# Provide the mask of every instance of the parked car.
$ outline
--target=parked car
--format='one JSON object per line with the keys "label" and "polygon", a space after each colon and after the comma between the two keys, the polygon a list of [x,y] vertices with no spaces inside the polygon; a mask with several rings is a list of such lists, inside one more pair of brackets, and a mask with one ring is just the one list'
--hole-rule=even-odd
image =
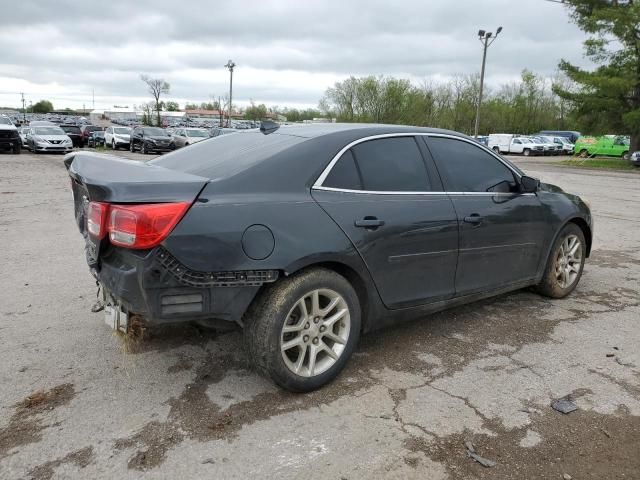
{"label": "parked car", "polygon": [[18,129],[22,144],[22,148],[28,148],[27,141],[27,135],[29,132],[29,127],[24,126],[19,128]]}
{"label": "parked car", "polygon": [[99,146],[105,147],[105,132],[101,130],[91,131],[87,139],[87,146],[91,148],[96,148]]}
{"label": "parked car", "polygon": [[83,147],[83,136],[80,127],[73,125],[64,124],[59,127],[71,138],[74,147]]}
{"label": "parked car", "polygon": [[628,137],[609,135],[599,137],[583,137],[579,138],[574,147],[574,152],[581,157],[585,158],[589,156],[609,156],[622,157],[628,160],[629,156],[630,143]]}
{"label": "parked car", "polygon": [[0,146],[3,150],[10,149],[15,154],[19,154],[22,146],[22,141],[18,130],[11,120],[6,115],[0,115]]}
{"label": "parked car", "polygon": [[537,143],[542,144],[544,148],[544,154],[547,155],[554,155],[554,156],[562,154],[562,146],[557,144],[550,138],[546,136],[534,136],[529,138],[533,141]]}
{"label": "parked car", "polygon": [[183,147],[192,144],[205,140],[211,137],[209,133],[206,129],[194,128],[179,128],[174,130],[172,134],[173,139],[177,148]]}
{"label": "parked car", "polygon": [[630,160],[635,166],[640,167],[640,151],[637,151],[630,155]]}
{"label": "parked car", "polygon": [[31,126],[27,135],[27,139],[28,147],[31,151],[36,153],[45,152],[58,152],[67,153],[73,150],[73,142],[59,126]]}
{"label": "parked car", "polygon": [[239,133],[237,129],[220,127],[214,127],[209,131],[211,137],[216,137],[222,135],[234,133]]}
{"label": "parked car", "polygon": [[478,135],[480,136],[474,137],[479,143],[483,145],[488,146],[488,136],[482,136]]}
{"label": "parked car", "polygon": [[567,137],[553,136],[555,137],[547,137],[552,139],[557,145],[560,145],[562,153],[569,155],[573,155],[575,146],[573,143],[571,143]]}
{"label": "parked car", "polygon": [[87,125],[82,125],[80,128],[82,135],[82,146],[86,145],[87,143],[88,138],[91,132],[96,131],[101,131],[104,129],[103,128],[99,126],[86,124]]}
{"label": "parked car", "polygon": [[131,152],[138,150],[143,154],[155,152],[167,152],[175,149],[175,143],[170,135],[168,135],[164,129],[157,127],[138,127],[133,129],[130,138],[130,143],[129,147]]}
{"label": "parked car", "polygon": [[569,295],[578,284],[592,243],[592,218],[588,205],[579,197],[525,175],[518,167],[465,135],[443,130],[403,126],[320,124],[309,126],[270,127],[214,138],[145,163],[77,152],[64,159],[71,177],[77,225],[85,237],[88,265],[103,289],[108,323],[126,332],[131,316],[149,325],[205,319],[236,323],[243,328],[246,348],[257,369],[281,386],[292,391],[313,391],[335,378],[356,348],[360,334],[395,322],[532,285],[542,294],[556,299]]}
{"label": "parked car", "polygon": [[514,154],[521,154],[527,156],[544,154],[544,145],[537,143],[526,137],[521,137],[510,134],[490,134],[488,140],[488,147],[497,153]]}
{"label": "parked car", "polygon": [[105,129],[105,133],[104,138],[106,145],[110,146],[114,150],[115,150],[121,147],[125,148],[129,148],[130,141],[131,129],[127,127],[114,127],[112,126]]}
{"label": "parked car", "polygon": [[551,136],[555,136],[567,138],[569,142],[574,143],[581,137],[581,133],[577,131],[573,131],[551,130],[543,130],[537,135]]}

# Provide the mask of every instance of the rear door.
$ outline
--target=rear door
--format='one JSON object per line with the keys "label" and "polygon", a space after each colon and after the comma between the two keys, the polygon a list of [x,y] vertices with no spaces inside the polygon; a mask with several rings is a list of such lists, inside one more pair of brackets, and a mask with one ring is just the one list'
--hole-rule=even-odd
{"label": "rear door", "polygon": [[455,284],[457,296],[497,288],[532,279],[536,276],[548,227],[545,222],[544,208],[535,193],[519,193],[517,173],[495,156],[475,143],[458,137],[431,136],[425,137],[446,190],[449,194],[457,212],[459,227],[459,253]]}
{"label": "rear door", "polygon": [[442,190],[442,185],[432,164],[422,156],[427,150],[411,134],[366,140],[344,150],[329,172],[322,175],[312,191],[313,197],[341,228],[356,248],[370,271],[383,302],[389,309],[417,305],[448,298],[453,295],[458,243],[457,218],[451,201]]}

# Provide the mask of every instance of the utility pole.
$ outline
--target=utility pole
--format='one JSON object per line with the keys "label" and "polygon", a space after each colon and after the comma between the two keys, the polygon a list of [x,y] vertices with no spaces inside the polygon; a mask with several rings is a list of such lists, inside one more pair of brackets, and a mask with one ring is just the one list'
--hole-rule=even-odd
{"label": "utility pole", "polygon": [[495,41],[502,30],[502,27],[498,27],[495,37],[492,32],[487,32],[484,30],[479,30],[478,35],[480,40],[483,45],[483,57],[482,62],[480,84],[479,95],[476,114],[474,134],[477,138],[479,130],[480,112],[482,101],[484,81],[487,51],[488,47]]}
{"label": "utility pole", "polygon": [[95,91],[96,90],[92,89],[92,109],[95,110]]}
{"label": "utility pole", "polygon": [[22,102],[23,114],[23,123],[26,124],[26,117],[25,102],[24,93],[21,93]]}
{"label": "utility pole", "polygon": [[225,66],[230,72],[230,77],[229,100],[229,107],[228,120],[228,124],[227,126],[231,127],[231,123],[232,101],[232,91],[233,75],[233,71],[236,65],[230,58]]}

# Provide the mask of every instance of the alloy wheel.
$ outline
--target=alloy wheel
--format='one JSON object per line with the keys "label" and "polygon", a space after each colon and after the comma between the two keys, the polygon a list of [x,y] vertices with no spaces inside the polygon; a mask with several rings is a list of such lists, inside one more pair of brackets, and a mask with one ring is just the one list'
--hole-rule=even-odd
{"label": "alloy wheel", "polygon": [[344,298],[335,291],[328,289],[316,289],[306,294],[297,301],[286,317],[280,336],[280,347],[283,360],[288,369],[295,374],[304,377],[313,377],[321,374],[333,366],[342,354],[349,339],[351,323],[349,308]]}
{"label": "alloy wheel", "polygon": [[556,280],[561,288],[565,289],[573,285],[579,276],[582,262],[582,257],[583,253],[582,244],[579,238],[575,235],[568,235],[561,244],[556,258],[555,269],[555,274]]}

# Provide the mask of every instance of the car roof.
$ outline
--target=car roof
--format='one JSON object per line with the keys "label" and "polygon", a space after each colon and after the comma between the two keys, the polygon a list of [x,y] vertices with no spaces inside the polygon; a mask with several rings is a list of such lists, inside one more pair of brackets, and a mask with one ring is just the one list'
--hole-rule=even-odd
{"label": "car roof", "polygon": [[339,133],[352,133],[356,134],[361,133],[366,130],[366,136],[381,134],[404,133],[439,133],[464,137],[466,136],[458,132],[441,129],[426,127],[419,127],[403,125],[375,124],[343,123],[315,123],[311,124],[282,125],[274,132],[282,135],[289,135],[307,138],[316,138],[321,136]]}

